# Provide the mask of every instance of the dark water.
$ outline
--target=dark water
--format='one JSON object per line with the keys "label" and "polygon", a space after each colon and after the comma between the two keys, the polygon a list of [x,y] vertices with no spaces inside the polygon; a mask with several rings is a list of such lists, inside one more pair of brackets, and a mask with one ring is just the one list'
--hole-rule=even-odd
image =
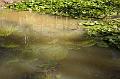
{"label": "dark water", "polygon": [[[120,52],[114,49],[110,48],[102,48],[94,46],[90,47],[94,42],[90,40],[85,39],[83,34],[84,32],[82,28],[78,26],[78,21],[74,19],[72,19],[65,17],[58,17],[46,15],[42,15],[34,14],[27,12],[20,12],[4,11],[0,13],[0,79],[115,79],[120,79]],[[42,77],[45,75],[45,77],[43,78]]]}

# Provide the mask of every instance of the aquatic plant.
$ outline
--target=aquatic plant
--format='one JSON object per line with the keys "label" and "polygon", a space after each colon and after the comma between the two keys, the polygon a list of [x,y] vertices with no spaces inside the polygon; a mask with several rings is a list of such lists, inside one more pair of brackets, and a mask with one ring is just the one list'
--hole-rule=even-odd
{"label": "aquatic plant", "polygon": [[10,35],[17,30],[15,27],[9,26],[1,26],[0,29],[0,36],[9,36]]}
{"label": "aquatic plant", "polygon": [[18,10],[33,11],[45,14],[53,14],[57,15],[70,16],[76,18],[84,17],[91,18],[103,18],[114,13],[119,14],[120,10],[119,11],[120,5],[120,1],[118,0],[26,0],[28,1],[23,1],[21,2],[8,5],[7,4],[7,8],[14,9],[14,10]]}
{"label": "aquatic plant", "polygon": [[82,24],[85,26],[87,32],[87,36],[88,34],[91,38],[96,40],[97,41],[97,45],[99,46],[106,47],[110,46],[120,49],[120,20],[118,19],[108,19],[110,20],[100,21],[92,21],[90,22],[91,21]]}

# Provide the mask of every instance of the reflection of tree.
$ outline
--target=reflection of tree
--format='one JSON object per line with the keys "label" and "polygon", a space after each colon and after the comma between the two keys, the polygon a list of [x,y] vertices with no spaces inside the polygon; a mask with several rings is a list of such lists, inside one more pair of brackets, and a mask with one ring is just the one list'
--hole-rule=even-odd
{"label": "reflection of tree", "polygon": [[[12,21],[2,20],[0,24],[1,24],[1,28],[2,26],[5,30],[2,29],[1,31],[6,31],[6,29],[8,30],[14,27],[15,29],[15,31],[9,31],[12,32],[8,35],[6,35],[0,36],[0,63],[1,61],[0,68],[0,69],[2,68],[3,70],[5,75],[2,75],[1,71],[0,74],[0,78],[7,79],[8,79],[8,77],[4,77],[9,75],[9,79],[14,79],[18,78],[16,77],[17,75],[20,79],[22,76],[22,79],[30,79],[32,78],[41,79],[42,76],[45,76],[45,72],[46,74],[49,70],[50,72],[52,67],[53,69],[56,64],[53,63],[48,61],[49,60],[42,60],[44,59],[43,54],[41,50],[42,50],[41,43],[42,38],[41,38],[40,34],[37,33],[33,31],[33,30],[30,26],[32,25],[24,24],[20,25],[17,23]],[[10,76],[7,70],[4,69],[13,69],[9,72],[14,72],[16,73],[11,73]],[[3,67],[1,67],[1,66],[5,66]]]}

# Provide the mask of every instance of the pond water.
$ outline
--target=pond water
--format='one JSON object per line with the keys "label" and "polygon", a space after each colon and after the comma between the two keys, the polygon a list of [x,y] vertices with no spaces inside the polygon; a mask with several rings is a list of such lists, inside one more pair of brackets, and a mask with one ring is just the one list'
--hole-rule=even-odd
{"label": "pond water", "polygon": [[43,75],[45,75],[45,79],[120,79],[120,52],[114,49],[110,48],[102,48],[94,46],[90,47],[95,42],[90,39],[89,40],[84,38],[84,31],[82,27],[78,26],[79,22],[78,20],[69,18],[67,17],[56,16],[46,15],[40,15],[35,13],[25,12],[6,11],[8,10],[4,11],[1,11],[0,14],[0,79],[42,79]]}

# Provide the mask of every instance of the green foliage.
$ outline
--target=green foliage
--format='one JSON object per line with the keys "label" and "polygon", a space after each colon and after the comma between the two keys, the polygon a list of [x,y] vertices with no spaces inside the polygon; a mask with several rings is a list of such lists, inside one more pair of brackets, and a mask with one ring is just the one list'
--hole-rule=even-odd
{"label": "green foliage", "polygon": [[87,22],[82,24],[87,27],[85,27],[87,30],[87,35],[88,35],[94,39],[96,40],[98,45],[104,47],[112,46],[120,49],[120,20],[118,19],[111,19],[113,20],[109,20],[102,22],[95,21],[93,22]]}
{"label": "green foliage", "polygon": [[37,12],[49,14],[61,15],[66,16],[70,16],[76,18],[84,17],[93,18],[103,18],[116,12],[117,15],[119,12],[120,5],[120,1],[118,0],[30,0],[28,1],[23,1],[21,2],[8,5],[7,8],[13,9],[16,10],[23,10],[28,11],[28,10],[32,11],[30,10]]}

